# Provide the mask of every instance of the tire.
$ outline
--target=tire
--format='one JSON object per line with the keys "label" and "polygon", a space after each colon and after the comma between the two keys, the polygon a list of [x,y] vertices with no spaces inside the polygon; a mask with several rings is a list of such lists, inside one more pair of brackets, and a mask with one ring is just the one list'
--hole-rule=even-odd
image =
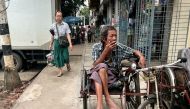
{"label": "tire", "polygon": [[[156,99],[150,99],[152,98],[148,99],[143,102],[139,105],[138,109],[158,109],[156,105],[157,103],[156,104]],[[165,103],[167,102],[163,101],[162,102],[163,106],[159,108],[162,109],[170,109],[169,106],[168,108],[166,104]]]}
{"label": "tire", "polygon": [[[140,86],[139,75],[138,72],[135,76],[136,80],[135,78],[135,89],[137,93],[140,93]],[[139,106],[141,103],[141,96],[136,96],[136,104]]]}
{"label": "tire", "polygon": [[[141,97],[139,96],[134,96],[130,95],[132,96],[127,96],[126,99],[126,109],[137,109],[138,107],[141,103]],[[134,87],[131,89],[134,89],[130,92],[133,93],[140,93],[140,89],[139,76],[138,74],[137,74],[132,77],[134,78],[131,78],[131,82],[129,83],[133,86],[130,87]]]}
{"label": "tire", "polygon": [[[166,86],[171,86],[169,73],[168,69],[163,69],[162,71],[158,72],[157,78],[158,80],[157,79],[158,83],[159,97],[159,99],[164,102],[160,102],[165,104],[162,105],[168,105],[166,106],[169,108],[171,108],[174,101],[174,93],[172,92],[172,88]],[[159,104],[161,105],[163,104]]]}
{"label": "tire", "polygon": [[83,100],[83,109],[88,109],[87,102],[87,95],[84,95]]}
{"label": "tire", "polygon": [[126,87],[123,87],[121,97],[121,101],[122,109],[127,109],[127,105],[126,96],[123,92],[126,92]]}
{"label": "tire", "polygon": [[[155,105],[156,103],[156,99],[150,99],[146,100],[140,104],[141,105],[137,108],[140,109],[156,109]],[[150,105],[150,106],[149,107],[149,105]]]}
{"label": "tire", "polygon": [[[23,65],[23,61],[21,57],[21,56],[16,53],[13,52],[12,54],[13,56],[15,67],[16,70],[19,71],[22,69]],[[3,69],[4,67],[4,62],[3,55],[1,59],[1,65]]]}
{"label": "tire", "polygon": [[82,73],[81,84],[81,90],[84,91],[83,96],[83,109],[88,109],[88,106],[87,101],[88,97],[85,89],[87,84],[87,75],[86,70],[83,69]]}

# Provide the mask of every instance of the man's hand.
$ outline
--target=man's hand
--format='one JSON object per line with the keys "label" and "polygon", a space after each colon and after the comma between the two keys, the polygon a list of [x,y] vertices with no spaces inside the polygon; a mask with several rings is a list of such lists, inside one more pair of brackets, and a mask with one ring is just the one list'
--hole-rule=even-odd
{"label": "man's hand", "polygon": [[106,53],[110,53],[116,46],[116,41],[111,41],[113,42],[109,41],[110,42],[106,45],[104,51],[105,49]]}
{"label": "man's hand", "polygon": [[134,52],[134,56],[135,55],[139,57],[139,60],[138,65],[143,68],[144,66],[145,68],[146,63],[145,58],[141,52],[137,50],[135,50]]}
{"label": "man's hand", "polygon": [[146,62],[144,56],[140,56],[140,58],[138,64],[141,68],[144,68],[146,64]]}

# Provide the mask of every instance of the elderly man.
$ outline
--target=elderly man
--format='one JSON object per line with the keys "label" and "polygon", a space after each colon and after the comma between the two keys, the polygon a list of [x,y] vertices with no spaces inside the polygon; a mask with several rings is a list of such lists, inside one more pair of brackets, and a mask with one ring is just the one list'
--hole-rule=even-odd
{"label": "elderly man", "polygon": [[97,103],[97,108],[95,109],[103,109],[102,95],[104,92],[106,102],[109,108],[110,109],[119,109],[119,108],[113,101],[110,96],[109,91],[108,93],[108,88],[112,86],[114,82],[116,82],[117,79],[115,74],[113,73],[118,70],[116,70],[118,63],[120,63],[123,58],[123,57],[127,57],[133,54],[139,57],[139,66],[144,67],[145,65],[145,59],[143,55],[138,51],[124,45],[116,43],[117,39],[117,33],[116,29],[112,26],[105,26],[104,28],[103,26],[103,31],[101,32],[101,36],[102,38],[100,43],[97,43],[93,45],[93,49],[92,56],[94,61],[93,66],[94,66],[91,70],[89,74],[91,75],[90,78],[92,81],[92,90],[93,88],[96,92],[98,102]]}

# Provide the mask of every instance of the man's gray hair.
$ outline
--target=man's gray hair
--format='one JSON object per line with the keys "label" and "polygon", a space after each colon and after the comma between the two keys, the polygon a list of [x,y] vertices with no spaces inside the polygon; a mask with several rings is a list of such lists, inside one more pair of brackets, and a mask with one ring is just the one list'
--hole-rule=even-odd
{"label": "man's gray hair", "polygon": [[103,25],[100,30],[101,40],[102,41],[107,39],[108,31],[111,30],[115,30],[116,31],[115,27],[113,26],[107,25]]}

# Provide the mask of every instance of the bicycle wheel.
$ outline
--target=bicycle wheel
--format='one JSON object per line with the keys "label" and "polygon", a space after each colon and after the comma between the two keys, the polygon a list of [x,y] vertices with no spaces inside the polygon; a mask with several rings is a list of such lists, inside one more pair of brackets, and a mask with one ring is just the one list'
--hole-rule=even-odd
{"label": "bicycle wheel", "polygon": [[87,84],[87,74],[85,69],[84,68],[82,72],[81,83],[81,93],[83,101],[83,109],[88,109],[87,102],[88,97],[87,94],[86,88]]}
{"label": "bicycle wheel", "polygon": [[[129,87],[129,93],[130,91],[131,95],[126,96],[126,105],[127,109],[138,109],[136,108],[140,105],[141,101],[141,97],[139,96],[137,96],[135,94],[139,93],[140,93],[140,87],[139,76],[140,75],[136,74],[131,78],[131,80],[128,87]],[[134,94],[131,93],[136,93],[133,95]]]}
{"label": "bicycle wheel", "polygon": [[157,99],[147,99],[149,100],[145,100],[143,103],[142,102],[138,108],[139,109],[157,109],[155,108],[156,100]]}
{"label": "bicycle wheel", "polygon": [[[171,80],[169,70],[168,68],[165,68],[160,71],[158,71],[156,77],[157,75],[158,86],[159,96],[159,100],[162,101],[159,105],[162,107],[165,105],[167,105],[168,108],[171,108],[172,106],[172,104],[174,100],[174,93],[172,92],[171,83],[172,85]],[[162,104],[163,103],[165,104]]]}
{"label": "bicycle wheel", "polygon": [[[132,99],[129,98],[127,97],[126,97],[126,94],[125,93],[122,93],[122,95],[121,95],[121,105],[122,105],[122,109],[136,109],[136,107],[134,106],[134,103],[133,103],[134,101],[131,101]],[[123,91],[125,91],[126,92],[126,89],[124,88]],[[128,98],[128,101],[127,98]],[[129,99],[130,99],[130,100]]]}
{"label": "bicycle wheel", "polygon": [[[139,74],[136,74],[135,77],[134,81],[135,79],[135,91],[136,93],[140,93],[140,87]],[[141,103],[141,96],[136,96],[136,104],[139,106]]]}
{"label": "bicycle wheel", "polygon": [[123,87],[121,97],[121,101],[122,109],[127,109],[126,98],[126,93],[125,95],[126,89],[126,87]]}
{"label": "bicycle wheel", "polygon": [[[138,108],[139,109],[158,109],[158,104],[157,106],[156,99],[150,99],[152,98],[145,100],[143,103],[142,102]],[[162,102],[163,105],[161,106],[159,106],[159,109],[170,109],[169,106],[168,108],[166,104],[165,103],[167,102],[163,101]]]}

